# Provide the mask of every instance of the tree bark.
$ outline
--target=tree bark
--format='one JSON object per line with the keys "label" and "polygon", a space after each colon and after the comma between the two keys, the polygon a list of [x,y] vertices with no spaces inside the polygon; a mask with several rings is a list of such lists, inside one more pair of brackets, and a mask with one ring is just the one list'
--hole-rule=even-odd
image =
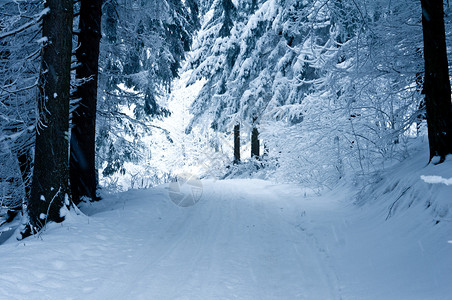
{"label": "tree bark", "polygon": [[425,71],[424,87],[430,154],[430,162],[435,155],[440,157],[439,162],[443,162],[448,154],[452,154],[452,119],[451,90],[449,78],[445,34],[443,0],[421,0],[422,12],[422,19],[424,42],[424,49]]}
{"label": "tree bark", "polygon": [[236,124],[234,127],[234,164],[236,164],[240,163],[240,124]]}
{"label": "tree bark", "polygon": [[31,191],[31,184],[32,168],[33,164],[32,159],[32,155],[30,155],[30,151],[27,149],[22,150],[17,156],[18,161],[23,183],[24,184],[25,196],[25,200],[29,199]]}
{"label": "tree bark", "polygon": [[31,195],[28,205],[28,211],[32,230],[38,231],[44,227],[46,223],[50,221],[60,222],[65,219],[60,214],[60,209],[64,205],[68,192],[68,140],[69,118],[70,77],[72,41],[73,0],[47,0],[44,6],[50,10],[43,19],[42,28],[43,37],[48,38],[48,42],[42,53],[42,62],[39,83],[39,89],[38,106],[39,120],[36,127],[37,131],[36,137],[34,167]]}
{"label": "tree bark", "polygon": [[256,124],[254,123],[256,120],[256,118],[254,118],[253,121],[253,126],[251,140],[251,157],[254,158],[259,159],[260,153],[260,146],[258,129],[256,128]]}
{"label": "tree bark", "polygon": [[72,196],[73,201],[77,204],[81,201],[81,197],[87,197],[93,200],[97,199],[96,195],[97,183],[97,179],[95,167],[95,135],[97,100],[98,72],[99,47],[101,36],[101,10],[102,0],[81,0],[78,42],[79,44],[76,54],[79,65],[76,70],[76,78],[85,80],[81,86],[78,86],[73,96],[76,99],[80,99],[78,106],[73,113],[72,122],[70,152],[70,175]]}

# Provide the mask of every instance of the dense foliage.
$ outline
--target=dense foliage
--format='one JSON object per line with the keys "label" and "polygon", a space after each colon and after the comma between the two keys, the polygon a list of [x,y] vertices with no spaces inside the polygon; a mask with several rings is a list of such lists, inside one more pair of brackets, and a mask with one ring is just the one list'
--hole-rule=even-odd
{"label": "dense foliage", "polygon": [[[255,9],[250,1],[234,1],[233,14],[218,13],[218,1],[213,1],[203,21],[202,29],[195,41],[190,67],[193,71],[189,84],[201,78],[209,79],[191,107],[194,117],[188,129],[208,123],[216,131],[231,132],[237,121],[249,129],[256,118],[263,140],[283,177],[289,180],[314,182],[321,186],[329,186],[347,174],[368,174],[408,155],[412,138],[416,137],[424,112],[422,98],[423,67],[421,10],[418,1],[410,0],[393,1],[383,0],[372,1],[258,0]],[[220,30],[228,21],[229,14],[233,16],[233,24],[228,35],[222,35]],[[446,30],[450,33],[450,19],[446,15]]]}

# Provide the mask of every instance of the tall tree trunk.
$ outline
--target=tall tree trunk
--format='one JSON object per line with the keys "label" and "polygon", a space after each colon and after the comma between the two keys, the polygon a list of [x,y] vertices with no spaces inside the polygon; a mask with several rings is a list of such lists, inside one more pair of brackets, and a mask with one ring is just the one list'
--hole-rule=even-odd
{"label": "tall tree trunk", "polygon": [[234,164],[238,164],[240,161],[240,124],[236,124],[234,127]]}
{"label": "tall tree trunk", "polygon": [[254,118],[253,121],[253,126],[251,140],[251,157],[253,158],[259,159],[260,153],[260,146],[258,129],[256,127],[256,123],[255,125],[256,118]]}
{"label": "tall tree trunk", "polygon": [[440,162],[444,161],[447,154],[452,154],[452,117],[451,90],[449,78],[445,34],[443,0],[421,0],[422,12],[422,19],[424,42],[425,76],[424,84],[425,102],[427,114],[427,120],[430,154],[430,162],[435,155],[440,157]]}
{"label": "tall tree trunk", "polygon": [[74,203],[79,203],[82,197],[88,197],[95,201],[96,197],[97,179],[95,168],[95,132],[97,97],[99,46],[101,35],[101,10],[102,0],[81,0],[78,45],[76,55],[79,65],[76,70],[76,78],[87,80],[82,85],[78,87],[74,94],[74,98],[80,99],[78,107],[73,113],[71,134],[70,161],[70,175],[72,196]]}
{"label": "tall tree trunk", "polygon": [[68,141],[69,119],[70,75],[72,44],[72,34],[73,4],[72,0],[46,0],[45,6],[49,11],[43,19],[42,30],[43,37],[48,38],[48,43],[42,52],[42,63],[39,81],[39,92],[38,105],[39,119],[37,126],[33,179],[28,209],[32,230],[40,230],[49,221],[61,222],[64,218],[60,216],[60,209],[64,205],[68,192]]}

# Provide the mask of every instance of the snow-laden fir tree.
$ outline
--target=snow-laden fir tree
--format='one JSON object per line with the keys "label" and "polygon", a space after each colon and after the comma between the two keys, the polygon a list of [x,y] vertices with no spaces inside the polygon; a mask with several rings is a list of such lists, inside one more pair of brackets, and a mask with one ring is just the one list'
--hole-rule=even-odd
{"label": "snow-laden fir tree", "polygon": [[103,19],[103,31],[106,37],[102,40],[100,62],[101,62],[100,93],[98,108],[99,123],[98,128],[97,149],[99,163],[98,168],[103,168],[104,177],[119,171],[126,172],[123,165],[125,161],[138,161],[141,157],[144,146],[138,137],[143,134],[151,134],[153,127],[148,124],[149,119],[167,116],[170,112],[159,103],[161,96],[170,91],[170,85],[172,80],[177,77],[181,62],[185,56],[185,51],[189,50],[194,30],[198,27],[198,17],[199,11],[197,1],[154,0],[146,1],[115,0],[107,2],[104,6]]}

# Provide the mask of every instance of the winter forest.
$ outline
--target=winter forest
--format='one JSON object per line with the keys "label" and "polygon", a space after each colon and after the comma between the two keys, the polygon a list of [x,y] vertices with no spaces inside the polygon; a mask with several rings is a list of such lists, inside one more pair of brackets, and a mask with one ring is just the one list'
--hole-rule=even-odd
{"label": "winter forest", "polygon": [[452,5],[446,0],[0,0],[0,299],[395,299],[452,299],[452,108],[451,97],[452,59]]}

